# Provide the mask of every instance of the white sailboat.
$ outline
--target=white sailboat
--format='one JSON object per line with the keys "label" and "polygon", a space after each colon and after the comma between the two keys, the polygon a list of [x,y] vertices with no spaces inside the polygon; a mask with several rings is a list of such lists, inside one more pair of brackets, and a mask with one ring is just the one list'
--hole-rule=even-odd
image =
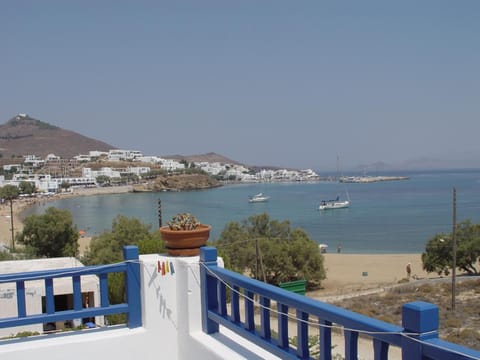
{"label": "white sailboat", "polygon": [[[340,200],[340,196],[338,194],[337,197],[333,200],[322,200],[318,208],[320,210],[329,210],[346,208],[350,207],[351,201],[347,190],[345,190],[347,200]],[[339,158],[337,154],[337,181],[341,182],[340,181],[340,179],[344,176],[339,176]]]}
{"label": "white sailboat", "polygon": [[337,196],[335,200],[322,200],[319,206],[319,210],[331,210],[335,209],[348,208],[350,205],[350,200],[347,192],[347,196],[348,200],[341,201],[339,196]]}
{"label": "white sailboat", "polygon": [[270,197],[268,196],[266,196],[262,193],[258,193],[258,194],[251,196],[250,196],[248,201],[251,203],[260,202],[264,202],[268,201]]}

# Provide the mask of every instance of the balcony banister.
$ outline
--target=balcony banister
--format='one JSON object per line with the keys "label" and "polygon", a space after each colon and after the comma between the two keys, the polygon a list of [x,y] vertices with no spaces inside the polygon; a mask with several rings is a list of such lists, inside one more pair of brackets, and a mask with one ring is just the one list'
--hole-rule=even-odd
{"label": "balcony banister", "polygon": [[46,270],[19,273],[5,274],[0,274],[0,284],[5,283],[23,281],[27,281],[42,280],[50,278],[72,277],[76,275],[80,276],[93,275],[108,274],[108,273],[125,271],[125,262],[120,262],[120,263],[96,266],[87,266],[81,267]]}
{"label": "balcony banister", "polygon": [[[60,321],[109,315],[121,313],[127,313],[127,326],[133,328],[141,326],[142,320],[140,270],[138,247],[134,246],[125,246],[124,251],[124,262],[110,265],[94,266],[35,271],[12,274],[0,274],[0,284],[15,283],[16,294],[17,316],[0,318],[0,328],[5,328]],[[25,282],[38,281],[43,282],[46,309],[45,313],[27,315]],[[56,311],[55,302],[54,279],[71,278],[71,284],[73,292],[73,310]],[[125,286],[127,293],[127,303],[110,305],[108,299],[108,273],[125,272]],[[99,306],[84,308],[82,301],[82,293],[81,276],[95,275],[99,278],[100,302]]]}
{"label": "balcony banister", "polygon": [[[278,288],[225,269],[216,265],[217,257],[216,248],[205,247],[200,249],[202,304],[202,319],[204,331],[208,333],[219,332],[218,325],[222,325],[278,356],[285,358],[310,358],[308,346],[308,330],[314,323],[312,319],[318,319],[321,360],[331,359],[331,349],[332,323],[344,328],[345,352],[346,359],[353,359],[358,357],[358,343],[360,333],[372,339],[374,360],[388,359],[390,344],[401,349],[403,359],[413,360],[430,359],[480,359],[480,352],[443,341],[438,339],[438,306],[424,302],[415,302],[404,305],[402,309],[402,327],[394,325]],[[220,302],[226,301],[224,296],[218,296],[220,285],[230,288],[231,304],[230,315],[226,315]],[[278,318],[278,333],[276,339],[271,339],[269,330],[264,327],[270,327],[269,315],[276,311]],[[296,321],[297,348],[293,348],[288,344],[290,334],[288,328],[289,318]],[[253,298],[259,296],[260,316],[260,324],[256,324],[257,319],[253,317]],[[245,306],[244,323],[241,322],[238,305],[240,296],[244,297]],[[272,300],[277,303],[277,311],[270,308]],[[292,315],[289,310],[296,311],[296,316]]]}
{"label": "balcony banister", "polygon": [[123,254],[126,261],[126,277],[125,281],[126,291],[126,298],[128,306],[127,321],[130,328],[140,327],[142,325],[141,300],[141,288],[140,273],[139,254],[139,250],[137,246],[125,246],[123,249]]}

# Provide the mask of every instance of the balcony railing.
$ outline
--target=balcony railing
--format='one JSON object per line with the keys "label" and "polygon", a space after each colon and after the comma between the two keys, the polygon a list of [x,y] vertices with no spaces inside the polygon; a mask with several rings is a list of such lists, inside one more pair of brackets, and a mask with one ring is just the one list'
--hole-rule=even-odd
{"label": "balcony railing", "polygon": [[[140,271],[138,246],[125,246],[123,252],[125,261],[117,264],[108,265],[39,271],[0,275],[0,284],[9,283],[16,283],[17,317],[0,318],[0,328],[4,328],[35,324],[41,324],[62,321],[123,313],[127,313],[127,326],[131,328],[142,326],[140,291]],[[46,313],[27,315],[25,282],[34,280],[44,280]],[[55,311],[54,279],[71,278],[73,291],[73,310]],[[99,278],[100,301],[99,307],[84,307],[82,301],[81,276],[95,275]],[[108,277],[109,273],[125,273],[126,303],[110,304],[108,294]]]}
{"label": "balcony railing", "polygon": [[[373,344],[373,359],[388,359],[389,346],[400,347],[402,354],[402,358],[410,360],[431,359],[480,359],[480,352],[438,339],[438,306],[424,302],[413,302],[404,305],[402,309],[402,327],[397,326],[287,291],[241,275],[217,266],[217,253],[214,247],[203,247],[200,252],[202,303],[202,324],[204,332],[211,334],[219,331],[219,325],[224,326],[274,354],[282,358],[303,359],[313,358],[309,348],[309,339],[312,327],[316,327],[320,346],[319,358],[323,360],[332,359],[332,327],[342,327],[345,344],[345,359],[357,359],[359,335],[370,338]],[[289,338],[295,336],[297,340],[295,346],[290,343]],[[274,331],[271,322],[271,318],[276,318],[277,323]],[[293,332],[289,326],[292,318],[296,325]],[[227,307],[227,297],[231,299]],[[254,304],[258,310],[256,314]]]}
{"label": "balcony railing", "polygon": [[[438,339],[438,306],[424,302],[415,302],[403,305],[402,326],[397,326],[362,315],[254,280],[218,266],[216,248],[203,247],[200,256],[200,281],[202,324],[204,332],[210,334],[221,331],[220,325],[229,329],[256,345],[281,358],[304,359],[332,359],[333,328],[342,328],[345,347],[344,357],[348,360],[358,358],[359,337],[369,339],[372,344],[372,359],[388,359],[390,347],[400,348],[403,359],[414,360],[427,359],[480,359],[480,352]],[[121,343],[130,349],[135,344],[146,352],[150,354],[152,339],[162,339],[160,323],[185,331],[190,328],[187,321],[185,297],[178,298],[176,284],[181,286],[182,291],[187,289],[189,262],[177,261],[175,275],[164,277],[149,272],[152,265],[156,266],[157,258],[148,255],[139,260],[138,247],[128,246],[124,248],[124,262],[118,264],[5,275],[0,275],[0,283],[15,283],[18,317],[0,318],[0,328],[37,324],[122,313],[127,313],[127,327],[132,328],[143,327],[142,331],[124,333]],[[46,312],[41,314],[27,314],[25,281],[43,280],[45,286]],[[55,311],[53,279],[71,277],[73,293],[73,310]],[[99,306],[85,308],[82,303],[81,277],[86,275],[97,275],[99,280]],[[125,272],[126,302],[121,304],[110,304],[108,297],[108,274],[114,272]],[[198,348],[192,337],[186,337],[178,335],[180,348]],[[182,308],[180,315],[169,314],[166,318],[164,311],[158,311],[158,300],[164,310],[169,302],[169,311]],[[164,346],[171,347],[172,358],[184,358],[174,351],[174,337],[168,337]],[[315,336],[319,344],[318,355],[311,351],[308,340]],[[103,338],[107,348],[112,346],[109,338]],[[182,305],[170,303],[170,299],[181,300]],[[142,314],[152,324],[142,324]],[[129,352],[121,350],[118,354],[125,354],[125,358],[129,358]],[[142,307],[141,296],[150,306]],[[151,287],[153,283],[162,284],[162,287]],[[141,276],[140,262],[144,263]],[[141,285],[141,279],[150,279]],[[63,345],[72,346],[67,340]],[[296,337],[295,345],[291,340]],[[192,310],[200,308],[195,305]]]}

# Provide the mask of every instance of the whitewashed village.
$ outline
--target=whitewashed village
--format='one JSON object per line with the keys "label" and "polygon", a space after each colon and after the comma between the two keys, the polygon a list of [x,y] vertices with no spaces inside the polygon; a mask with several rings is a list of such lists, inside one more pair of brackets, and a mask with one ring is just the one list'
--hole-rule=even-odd
{"label": "whitewashed village", "polygon": [[[86,154],[80,154],[71,159],[64,159],[54,154],[50,154],[43,158],[36,155],[25,155],[22,162],[3,166],[3,173],[0,177],[0,187],[8,184],[18,186],[23,182],[28,182],[35,186],[36,192],[41,195],[54,194],[74,188],[83,187],[112,186],[144,181],[152,177],[157,171],[172,172],[181,172],[189,168],[201,170],[220,181],[237,182],[267,182],[290,181],[317,181],[321,178],[314,170],[263,169],[259,171],[255,171],[243,165],[227,163],[211,162],[193,162],[181,161],[154,156],[144,156],[141,151],[113,149],[108,152],[97,151],[93,150]],[[93,162],[110,164],[117,162],[119,167],[103,166],[96,170],[87,165]],[[81,176],[68,176],[75,168],[77,173],[81,171]]]}

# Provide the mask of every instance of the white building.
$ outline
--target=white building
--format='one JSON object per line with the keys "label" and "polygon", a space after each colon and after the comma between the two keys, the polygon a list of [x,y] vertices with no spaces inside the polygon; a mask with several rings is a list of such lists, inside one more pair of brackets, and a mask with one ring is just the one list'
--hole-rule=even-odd
{"label": "white building", "polygon": [[90,162],[92,158],[91,157],[90,155],[78,154],[80,155],[74,156],[74,159],[78,161],[79,162]]}
{"label": "white building", "polygon": [[57,183],[57,184],[59,188],[62,183],[66,183],[72,186],[79,186],[83,187],[96,186],[97,184],[95,177],[89,177],[83,176],[85,177],[68,177],[51,179]]}
{"label": "white building", "polygon": [[[83,267],[84,265],[76,259],[72,257],[66,257],[64,258],[57,258],[26,260],[0,261],[0,274],[5,274],[53,269]],[[43,312],[42,302],[44,302],[45,292],[44,280],[25,281],[26,303],[26,309],[27,315],[40,314]],[[0,285],[0,318],[17,317],[17,291],[15,283],[5,283]],[[54,290],[56,311],[73,309],[73,299],[72,295],[73,291],[71,278],[62,279],[55,279],[53,284]],[[96,306],[100,303],[99,290],[99,281],[97,276],[93,275],[81,276],[81,285],[84,304],[90,307]],[[0,338],[4,337],[24,331],[29,331],[43,333],[44,329],[44,324],[34,324],[4,329],[0,329]],[[62,330],[65,326],[64,321],[48,325]],[[96,317],[94,322],[98,325],[104,325],[103,317]],[[72,324],[77,325],[75,324],[82,319],[72,319]]]}
{"label": "white building", "polygon": [[128,150],[114,149],[109,151],[108,156],[108,160],[113,161],[132,161],[139,157],[142,157],[143,155],[140,151],[132,150]]}
{"label": "white building", "polygon": [[163,159],[157,156],[142,156],[140,157],[136,157],[134,161],[142,162],[147,163],[156,164],[161,163]]}
{"label": "white building", "polygon": [[138,176],[149,173],[151,170],[151,168],[149,167],[129,167],[126,169],[126,173],[129,173],[134,174]]}
{"label": "white building", "polygon": [[185,169],[185,165],[175,160],[171,159],[162,159],[161,164],[161,168],[169,171],[176,170],[180,170]]}
{"label": "white building", "polygon": [[104,152],[95,150],[93,151],[89,151],[89,153],[88,155],[92,158],[99,158],[103,156],[107,157],[108,156],[108,152]]}
{"label": "white building", "polygon": [[16,170],[22,169],[22,164],[6,164],[8,165],[3,165],[3,170],[6,171],[11,171],[15,169]]}
{"label": "white building", "polygon": [[45,159],[47,161],[56,161],[61,159],[60,156],[58,156],[54,154],[48,154]]}
{"label": "white building", "polygon": [[25,156],[24,157],[24,164],[29,165],[35,167],[39,167],[44,165],[46,161],[40,158],[35,155],[27,155]]}
{"label": "white building", "polygon": [[90,168],[83,168],[82,171],[82,176],[88,178],[96,178],[99,176],[106,176],[110,178],[119,178],[121,177],[121,173],[109,167],[103,167],[99,170],[93,170]]}
{"label": "white building", "polygon": [[8,181],[9,180],[3,180],[2,185],[3,186],[8,184],[13,185],[18,187],[20,183],[26,181],[34,184],[38,192],[56,192],[58,189],[58,182],[52,179],[51,175],[45,174],[13,174],[12,180]]}

